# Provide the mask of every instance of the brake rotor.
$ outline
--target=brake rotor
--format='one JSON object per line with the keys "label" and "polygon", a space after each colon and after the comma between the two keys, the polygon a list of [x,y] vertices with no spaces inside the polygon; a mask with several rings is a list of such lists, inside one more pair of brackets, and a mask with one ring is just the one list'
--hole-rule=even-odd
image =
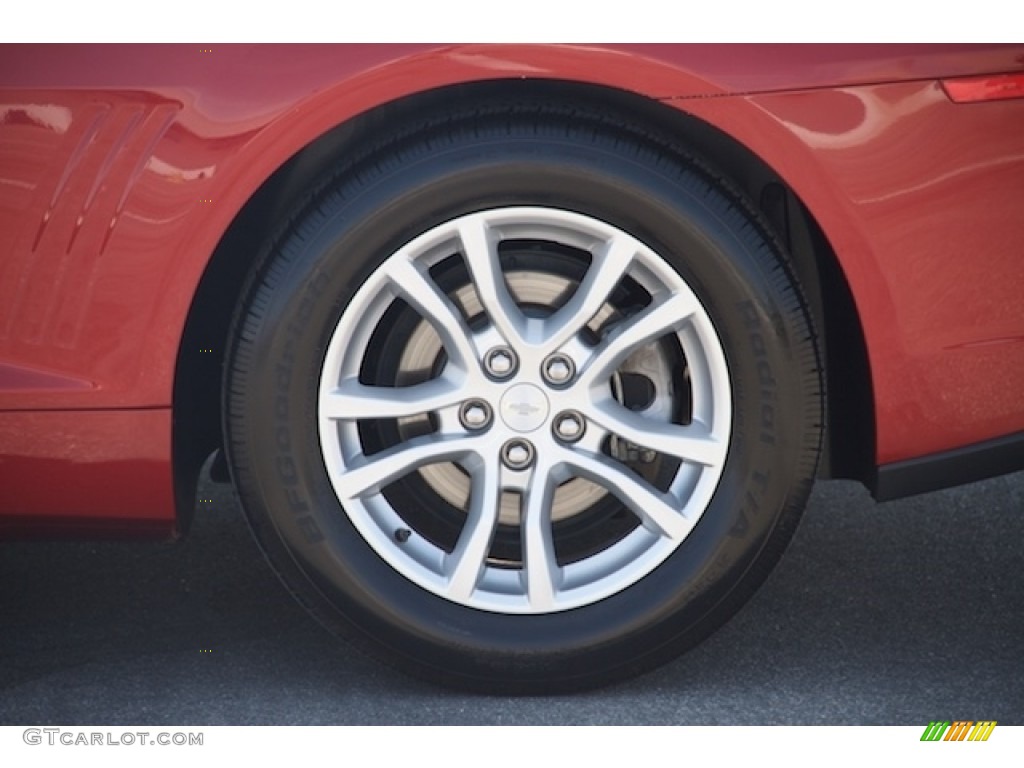
{"label": "brake rotor", "polygon": [[[668,422],[672,419],[674,389],[669,357],[660,345],[653,344],[636,351],[613,376],[613,395],[621,402],[644,412],[647,417]],[[575,281],[560,275],[540,271],[524,270],[505,273],[509,290],[520,306],[537,308],[540,312],[549,312],[560,305],[562,299],[576,288]],[[442,341],[430,324],[421,320],[409,336],[398,362],[398,383],[421,379],[439,367],[443,353]],[[438,463],[419,468],[418,473],[431,490],[453,507],[465,511],[468,507],[471,481],[464,471],[455,463]],[[600,486],[581,478],[574,478],[556,488],[551,513],[553,522],[569,519],[592,507],[608,494]],[[484,311],[473,287],[465,285],[452,292],[451,298],[467,318],[473,318]],[[515,526],[520,523],[520,501],[517,494],[505,492],[502,496],[499,517],[500,524]],[[398,420],[398,427],[403,440],[430,431],[429,420],[424,415]],[[615,323],[620,313],[607,303],[588,324],[596,338],[599,331]],[[641,402],[626,400],[629,392],[623,381],[624,376],[633,376],[644,380],[652,394]],[[622,460],[650,464],[654,459],[613,441],[611,448],[613,455]]]}

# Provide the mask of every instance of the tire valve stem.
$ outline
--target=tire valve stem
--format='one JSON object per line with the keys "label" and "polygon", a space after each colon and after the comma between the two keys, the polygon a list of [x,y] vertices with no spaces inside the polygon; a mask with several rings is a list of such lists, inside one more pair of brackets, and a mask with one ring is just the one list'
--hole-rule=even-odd
{"label": "tire valve stem", "polygon": [[411,534],[411,530],[406,528],[397,528],[394,532],[394,536],[395,540],[399,543],[404,543],[410,538]]}

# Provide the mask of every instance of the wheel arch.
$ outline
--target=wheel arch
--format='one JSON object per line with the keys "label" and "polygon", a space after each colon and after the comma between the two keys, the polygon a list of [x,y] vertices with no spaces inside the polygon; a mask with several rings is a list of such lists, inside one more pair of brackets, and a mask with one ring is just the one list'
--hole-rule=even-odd
{"label": "wheel arch", "polygon": [[[666,136],[722,172],[757,208],[793,257],[793,267],[805,290],[819,332],[829,391],[823,476],[867,480],[874,466],[874,405],[869,364],[863,330],[850,289],[837,256],[817,220],[794,191],[762,158],[712,124],[655,99],[619,89],[573,81],[538,79],[514,79],[447,85],[400,98],[352,116],[301,147],[258,186],[233,217],[211,254],[193,296],[184,327],[175,368],[173,388],[173,465],[179,528],[186,530],[193,511],[196,485],[203,463],[224,444],[221,427],[222,371],[232,317],[258,253],[286,223],[307,192],[330,167],[383,130],[413,123],[425,113],[443,114],[446,105],[457,99],[496,100],[524,99],[561,104],[581,102],[599,105],[648,131]],[[213,467],[214,477],[226,478],[224,465],[217,461]],[[191,354],[200,347],[213,349],[210,354]]]}

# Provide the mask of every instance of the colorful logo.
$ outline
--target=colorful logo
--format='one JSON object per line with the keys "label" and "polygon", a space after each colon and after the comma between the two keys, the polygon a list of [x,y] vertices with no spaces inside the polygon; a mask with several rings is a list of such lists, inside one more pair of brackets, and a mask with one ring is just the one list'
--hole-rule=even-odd
{"label": "colorful logo", "polygon": [[932,721],[926,728],[920,740],[925,741],[987,741],[998,722],[995,721],[957,721],[953,722],[947,721]]}

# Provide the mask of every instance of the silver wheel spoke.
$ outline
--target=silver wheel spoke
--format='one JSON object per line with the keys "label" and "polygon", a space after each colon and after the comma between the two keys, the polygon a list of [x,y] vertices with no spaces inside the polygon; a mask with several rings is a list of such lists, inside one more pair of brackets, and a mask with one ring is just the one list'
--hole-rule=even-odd
{"label": "silver wheel spoke", "polygon": [[464,395],[460,384],[441,377],[416,385],[405,387],[387,387],[364,385],[354,379],[347,380],[324,397],[321,404],[322,414],[328,418],[343,420],[399,418],[431,412],[459,403]]}
{"label": "silver wheel spoke", "polygon": [[[326,352],[318,389],[319,440],[324,464],[344,514],[383,561],[418,587],[465,608],[502,614],[547,614],[593,604],[631,587],[672,556],[708,507],[724,468],[732,430],[732,395],[727,364],[711,319],[678,271],[639,239],[605,221],[553,207],[507,206],[456,217],[422,232],[382,261],[345,307]],[[615,455],[643,447],[642,457],[662,455],[666,478],[656,486],[601,449],[607,436],[616,436]],[[624,526],[587,519],[583,536],[573,522],[604,500],[629,511],[635,523]],[[509,244],[530,242],[531,257],[505,273],[499,256]],[[632,411],[621,402],[638,401],[640,384],[626,376],[646,376],[644,411]],[[399,443],[373,453],[374,441],[394,426]],[[587,326],[616,322],[594,346]],[[518,553],[510,553],[503,537],[506,526],[519,533]],[[381,386],[360,383],[367,370],[382,371]],[[671,424],[674,414],[688,408],[691,424]],[[453,257],[466,265],[434,279]],[[465,515],[438,529],[432,518],[448,520],[454,509]],[[394,483],[402,483],[404,493],[381,493]],[[389,385],[406,380],[422,382],[402,387]],[[572,274],[562,265],[578,259]]]}
{"label": "silver wheel spoke", "polygon": [[636,251],[635,241],[620,237],[613,239],[595,254],[587,272],[571,299],[545,323],[554,329],[545,340],[547,349],[556,349],[576,334],[598,313],[633,262]]}
{"label": "silver wheel spoke", "polygon": [[723,465],[727,449],[726,444],[714,438],[704,426],[698,422],[690,425],[682,425],[652,420],[630,410],[610,398],[587,410],[587,415],[601,427],[641,446],[688,461],[708,467],[717,467]]}
{"label": "silver wheel spoke", "polygon": [[549,463],[536,465],[530,487],[523,497],[522,532],[523,566],[527,596],[530,607],[535,611],[549,611],[554,607],[557,588],[560,578],[560,570],[556,560],[553,539],[551,508],[554,486]]}
{"label": "silver wheel spoke", "polygon": [[444,567],[448,578],[448,592],[450,597],[457,600],[469,600],[483,571],[498,520],[501,499],[500,472],[499,463],[492,461],[481,461],[473,473],[470,503],[466,521],[453,552],[446,555]]}
{"label": "silver wheel spoke", "polygon": [[471,334],[461,314],[451,301],[437,286],[432,279],[411,262],[404,259],[397,259],[387,265],[387,277],[397,291],[424,319],[428,321],[440,337],[449,357],[458,361],[466,371],[476,368],[477,353],[471,339]]}
{"label": "silver wheel spoke", "polygon": [[680,540],[688,534],[695,523],[682,514],[675,499],[670,495],[659,491],[621,464],[603,455],[571,451],[565,451],[564,462],[582,476],[606,488],[639,517],[644,527],[659,535],[674,540]]}
{"label": "silver wheel spoke", "polygon": [[490,320],[509,345],[516,347],[521,346],[524,336],[525,319],[508,290],[499,261],[497,248],[485,219],[480,216],[472,216],[462,222],[458,229],[467,265],[480,300]]}
{"label": "silver wheel spoke", "polygon": [[457,459],[473,452],[479,444],[480,439],[471,437],[441,437],[434,434],[412,439],[367,457],[358,458],[340,474],[341,490],[345,498],[354,499],[379,492],[383,486],[427,464]]}
{"label": "silver wheel spoke", "polygon": [[581,375],[581,381],[591,384],[607,377],[639,347],[678,329],[700,308],[693,296],[683,291],[657,300],[638,314],[626,320],[608,336],[598,348],[586,369]]}

